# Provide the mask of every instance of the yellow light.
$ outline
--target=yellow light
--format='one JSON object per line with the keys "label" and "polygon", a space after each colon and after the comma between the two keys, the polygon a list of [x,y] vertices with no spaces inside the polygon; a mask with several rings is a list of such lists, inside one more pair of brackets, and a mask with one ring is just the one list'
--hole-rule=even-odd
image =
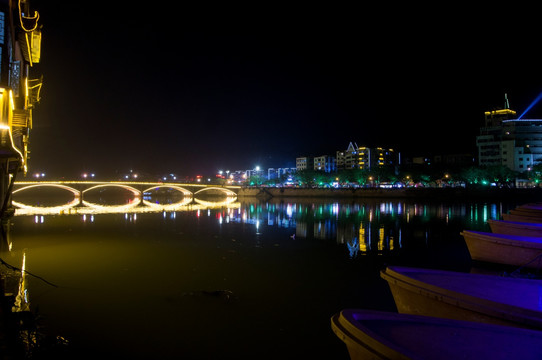
{"label": "yellow light", "polygon": [[516,113],[516,111],[509,109],[498,109],[500,110],[487,111],[483,114],[488,115],[515,115]]}
{"label": "yellow light", "polygon": [[[22,15],[21,6],[21,0],[18,1],[19,16],[20,24],[22,29],[26,32],[30,32],[34,31],[37,27],[38,26],[39,14],[37,11],[34,11],[34,16],[24,16]],[[30,29],[25,28],[23,22],[23,18],[25,19],[32,20],[36,20],[34,27]]]}
{"label": "yellow light", "polygon": [[367,250],[367,244],[365,240],[365,228],[363,227],[363,223],[360,224],[359,233],[359,250],[362,252],[366,252]]}
{"label": "yellow light", "polygon": [[13,96],[13,92],[10,88],[9,93],[9,98],[10,104],[12,111],[15,110],[15,106]]}

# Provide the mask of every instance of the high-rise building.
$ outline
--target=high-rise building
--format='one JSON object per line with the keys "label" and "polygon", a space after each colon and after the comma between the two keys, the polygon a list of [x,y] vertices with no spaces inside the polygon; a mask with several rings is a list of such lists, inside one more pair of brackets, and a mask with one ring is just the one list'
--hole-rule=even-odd
{"label": "high-rise building", "polygon": [[488,166],[503,165],[513,170],[521,172],[529,170],[536,164],[542,162],[542,119],[517,119],[515,111],[508,108],[485,112],[485,119],[484,126],[480,128],[480,134],[476,139],[476,143],[478,150],[478,163],[482,166]]}

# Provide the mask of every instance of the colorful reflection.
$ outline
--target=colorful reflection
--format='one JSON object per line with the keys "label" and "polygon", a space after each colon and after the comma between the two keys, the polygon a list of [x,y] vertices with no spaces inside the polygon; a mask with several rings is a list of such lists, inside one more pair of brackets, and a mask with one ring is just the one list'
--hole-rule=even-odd
{"label": "colorful reflection", "polygon": [[457,229],[487,230],[487,219],[499,219],[502,213],[508,210],[510,206],[499,203],[453,203],[409,202],[398,200],[368,200],[364,202],[313,201],[308,199],[291,201],[276,199],[266,202],[251,200],[239,202],[235,196],[222,197],[215,201],[198,199],[187,197],[166,197],[158,203],[145,199],[141,201],[137,199],[124,205],[110,206],[81,202],[87,206],[64,209],[39,207],[24,207],[16,210],[15,216],[31,215],[35,216],[35,224],[44,223],[44,215],[54,214],[73,215],[83,215],[83,222],[94,223],[94,214],[123,213],[127,222],[135,223],[138,213],[163,213],[164,218],[175,219],[177,211],[193,211],[199,219],[205,210],[208,218],[214,215],[221,226],[236,223],[253,225],[257,234],[263,234],[268,227],[292,229],[291,238],[331,240],[347,248],[350,257],[368,254],[382,254],[394,252],[408,246],[428,246],[431,240],[439,236],[450,236],[450,226],[455,226],[452,235],[459,237]]}
{"label": "colorful reflection", "polygon": [[499,219],[501,214],[508,209],[499,203],[415,203],[400,201],[369,201],[365,203],[315,202],[306,201],[290,202],[243,202],[237,210],[223,210],[217,217],[220,223],[226,222],[249,224],[256,226],[258,232],[265,231],[261,225],[296,229],[293,238],[324,239],[331,239],[347,247],[350,257],[371,253],[380,254],[402,249],[406,230],[408,238],[426,246],[431,236],[435,237],[440,228],[445,235],[445,228],[452,224],[459,224],[470,229],[486,229],[488,219]]}

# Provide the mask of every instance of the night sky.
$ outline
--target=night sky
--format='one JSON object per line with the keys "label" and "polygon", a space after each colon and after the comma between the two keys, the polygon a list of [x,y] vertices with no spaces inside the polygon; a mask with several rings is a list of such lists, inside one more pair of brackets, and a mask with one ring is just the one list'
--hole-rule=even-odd
{"label": "night sky", "polygon": [[[31,143],[30,174],[39,170],[57,177],[92,171],[103,176],[134,169],[152,174],[173,172],[182,175],[210,174],[223,170],[294,166],[297,156],[331,154],[346,148],[351,140],[361,145],[390,147],[407,155],[475,152],[475,137],[483,121],[483,111],[504,106],[504,92],[508,93],[511,107],[521,113],[542,90],[542,66],[538,23],[524,18],[537,9],[433,8],[386,4],[372,8],[341,4],[300,6],[270,3],[234,7],[209,3],[188,6],[170,2],[100,2],[33,0],[43,23],[42,62],[32,70],[44,75],[41,103],[35,112]],[[534,107],[527,117],[542,117],[542,105]]]}

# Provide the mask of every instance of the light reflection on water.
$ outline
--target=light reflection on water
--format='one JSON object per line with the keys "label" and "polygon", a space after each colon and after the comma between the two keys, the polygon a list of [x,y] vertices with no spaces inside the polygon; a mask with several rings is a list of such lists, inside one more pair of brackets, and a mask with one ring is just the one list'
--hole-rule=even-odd
{"label": "light reflection on water", "polygon": [[413,223],[422,224],[424,237],[428,238],[428,233],[436,221],[446,225],[452,222],[460,222],[470,229],[484,230],[488,219],[499,219],[503,204],[492,203],[430,204],[410,203],[389,201],[362,203],[314,202],[297,203],[291,202],[244,203],[235,211],[227,210],[217,215],[220,223],[234,222],[254,225],[258,227],[262,223],[271,226],[295,229],[295,237],[334,240],[339,244],[347,245],[351,257],[372,252],[392,251],[402,246],[402,227],[415,227]]}
{"label": "light reflection on water", "polygon": [[[458,233],[463,229],[485,229],[487,219],[497,219],[511,205],[496,203],[454,203],[390,201],[342,202],[310,199],[280,200],[266,202],[247,201],[207,206],[196,204],[173,211],[155,209],[143,211],[138,207],[112,212],[96,208],[93,212],[58,215],[16,212],[8,240],[11,250],[3,252],[2,258],[20,267],[25,257],[27,270],[61,286],[54,289],[35,278],[25,277],[25,299],[46,318],[49,329],[76,344],[76,351],[94,349],[91,355],[114,352],[130,357],[187,358],[234,357],[238,358],[307,357],[348,359],[344,344],[337,340],[329,328],[329,316],[344,307],[364,307],[383,310],[394,310],[391,295],[377,274],[385,263],[455,266],[463,266],[465,247]],[[216,290],[232,291],[232,298],[206,296]]]}

